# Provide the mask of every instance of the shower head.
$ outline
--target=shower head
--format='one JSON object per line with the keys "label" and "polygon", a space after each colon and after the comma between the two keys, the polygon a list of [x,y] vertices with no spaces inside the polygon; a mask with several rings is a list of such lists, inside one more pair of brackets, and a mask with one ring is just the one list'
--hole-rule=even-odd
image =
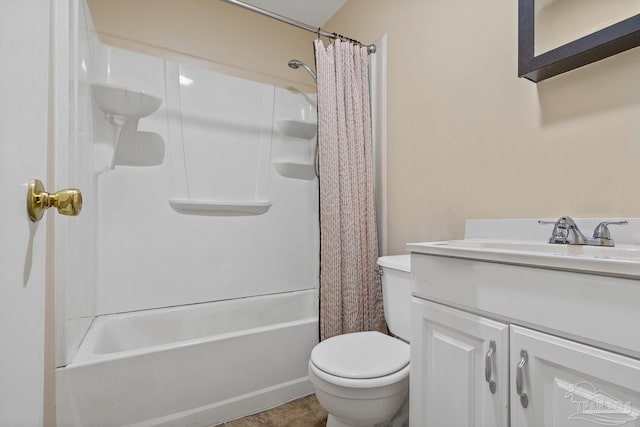
{"label": "shower head", "polygon": [[296,59],[292,59],[288,62],[288,66],[293,69],[297,69],[304,64],[300,61]]}
{"label": "shower head", "polygon": [[317,77],[315,72],[308,66],[302,62],[296,59],[293,59],[288,62],[288,66],[293,69],[297,69],[301,67],[303,67],[307,72],[314,80],[315,81],[317,81]]}

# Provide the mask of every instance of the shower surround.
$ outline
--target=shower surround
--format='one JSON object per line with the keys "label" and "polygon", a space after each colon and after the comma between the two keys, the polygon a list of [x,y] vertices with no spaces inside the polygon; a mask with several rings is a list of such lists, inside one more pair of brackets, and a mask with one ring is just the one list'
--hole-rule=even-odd
{"label": "shower surround", "polygon": [[[88,182],[86,225],[73,230],[60,229],[60,247],[57,272],[63,284],[57,291],[57,341],[58,417],[61,425],[70,420],[90,420],[99,408],[113,415],[117,425],[180,425],[206,406],[208,422],[245,415],[309,393],[306,365],[311,348],[317,343],[318,193],[314,167],[316,136],[316,95],[229,76],[201,67],[104,46],[98,42],[86,5],[81,0],[72,7],[71,22],[80,28],[70,50],[71,76],[70,144],[66,155],[77,177]],[[163,317],[148,314],[184,305],[185,313],[200,313],[200,307],[209,304],[214,309],[230,306],[215,316],[195,316],[189,322],[202,325],[202,330],[215,331],[215,324],[229,325],[228,332],[199,336],[196,341],[178,335],[162,344],[162,352],[157,345],[145,345],[139,321],[113,322],[120,336],[138,342],[134,350],[109,352],[108,357],[87,358],[87,339],[98,336],[97,327],[116,314],[149,322]],[[215,379],[186,373],[189,366],[224,372],[233,379],[247,369],[224,362],[248,356],[242,349],[250,347],[252,372],[237,395],[233,391],[191,396],[172,384],[216,388]],[[168,404],[156,413],[136,413],[120,407],[116,390],[134,390],[144,384],[156,384],[145,389],[151,400],[178,395],[182,406],[167,414]],[[160,99],[160,107],[137,118],[130,108],[125,116],[96,101],[96,87],[114,93],[108,102],[133,101]],[[158,366],[144,378],[125,373],[136,371],[142,353],[168,354],[167,347],[176,348],[174,363]],[[276,368],[280,356],[259,352],[260,344],[287,349],[290,370]],[[111,396],[81,392],[101,388],[100,378],[119,378]],[[292,309],[278,302],[294,298],[306,310],[293,320],[286,312]],[[75,276],[67,262],[79,257],[86,261]],[[242,405],[226,407],[240,396],[255,396]],[[238,347],[236,339],[220,339],[240,335],[245,343]],[[164,328],[172,322],[148,326],[152,329]],[[273,332],[292,327],[298,332]],[[185,372],[181,380],[167,378]],[[275,336],[288,337],[278,345]],[[174,421],[163,424],[156,417]]]}

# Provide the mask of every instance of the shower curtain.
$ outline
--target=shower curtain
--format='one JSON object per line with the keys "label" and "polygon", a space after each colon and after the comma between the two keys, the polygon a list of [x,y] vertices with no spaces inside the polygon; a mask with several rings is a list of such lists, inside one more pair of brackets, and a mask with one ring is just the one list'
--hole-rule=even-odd
{"label": "shower curtain", "polygon": [[370,104],[367,48],[348,42],[337,40],[325,48],[321,40],[315,40],[318,96],[318,153],[319,157],[321,252],[320,261],[320,332],[322,340],[343,333],[371,330],[386,332],[383,311],[380,277],[376,272],[378,247],[376,227]]}

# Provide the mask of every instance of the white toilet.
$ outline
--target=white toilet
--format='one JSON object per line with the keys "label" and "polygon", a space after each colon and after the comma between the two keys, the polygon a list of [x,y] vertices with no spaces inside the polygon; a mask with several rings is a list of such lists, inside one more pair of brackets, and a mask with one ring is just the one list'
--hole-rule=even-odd
{"label": "white toilet", "polygon": [[383,270],[382,285],[385,317],[390,331],[399,338],[395,338],[376,332],[360,332],[341,335],[330,338],[316,345],[312,351],[309,363],[309,376],[319,401],[328,413],[327,427],[384,427],[388,426],[397,427],[408,425],[409,360],[410,354],[409,340],[410,334],[410,255],[380,257],[377,263]]}

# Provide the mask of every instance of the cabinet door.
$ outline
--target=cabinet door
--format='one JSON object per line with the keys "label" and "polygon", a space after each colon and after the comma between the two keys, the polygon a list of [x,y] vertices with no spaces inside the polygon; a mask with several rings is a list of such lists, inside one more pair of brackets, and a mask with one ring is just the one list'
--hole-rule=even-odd
{"label": "cabinet door", "polygon": [[508,347],[508,325],[420,299],[414,298],[412,304],[411,367],[410,380],[410,425],[422,427],[447,427],[484,426],[499,427],[508,425]]}
{"label": "cabinet door", "polygon": [[640,361],[589,346],[517,326],[511,326],[510,334],[511,352],[511,414],[513,427],[563,426],[572,427],[608,425],[640,426]]}

